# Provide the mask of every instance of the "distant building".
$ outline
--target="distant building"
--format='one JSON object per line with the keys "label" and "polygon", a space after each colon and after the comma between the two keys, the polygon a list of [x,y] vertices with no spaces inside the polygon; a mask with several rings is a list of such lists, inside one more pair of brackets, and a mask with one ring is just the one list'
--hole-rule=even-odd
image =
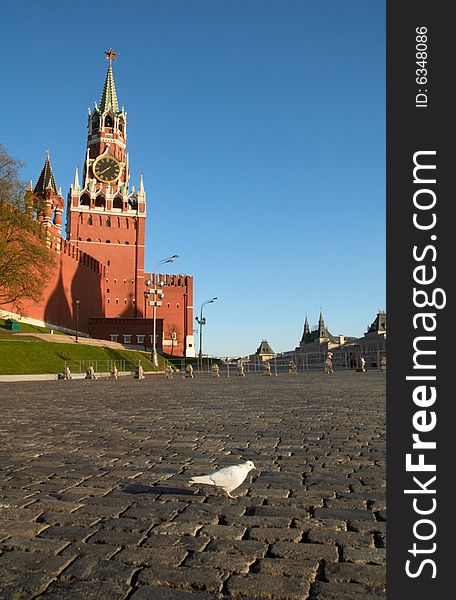
{"label": "distant building", "polygon": [[276,353],[272,349],[267,340],[262,340],[259,346],[254,354],[249,356],[249,358],[258,361],[267,361],[275,357]]}
{"label": "distant building", "polygon": [[316,328],[311,331],[308,320],[306,316],[302,337],[298,347],[296,347],[295,352],[311,353],[318,352],[326,352],[342,345],[348,341],[356,339],[342,335],[335,336],[331,334],[325,324],[322,312],[320,312],[318,324]]}

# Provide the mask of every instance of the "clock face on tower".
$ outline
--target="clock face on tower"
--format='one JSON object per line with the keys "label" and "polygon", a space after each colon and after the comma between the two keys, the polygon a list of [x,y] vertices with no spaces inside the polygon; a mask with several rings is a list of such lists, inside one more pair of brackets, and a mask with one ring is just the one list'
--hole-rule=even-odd
{"label": "clock face on tower", "polygon": [[98,157],[95,161],[93,165],[93,170],[95,175],[97,179],[103,182],[108,183],[118,180],[120,176],[121,172],[121,166],[118,160],[111,156],[104,155]]}

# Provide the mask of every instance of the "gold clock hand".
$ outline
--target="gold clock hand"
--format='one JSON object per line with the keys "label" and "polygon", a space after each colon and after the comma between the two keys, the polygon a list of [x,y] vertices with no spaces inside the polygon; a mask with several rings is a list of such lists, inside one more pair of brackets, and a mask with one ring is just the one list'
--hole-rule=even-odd
{"label": "gold clock hand", "polygon": [[105,173],[106,172],[111,169],[111,166],[108,166],[107,168],[100,172],[99,171],[99,175],[101,175]]}

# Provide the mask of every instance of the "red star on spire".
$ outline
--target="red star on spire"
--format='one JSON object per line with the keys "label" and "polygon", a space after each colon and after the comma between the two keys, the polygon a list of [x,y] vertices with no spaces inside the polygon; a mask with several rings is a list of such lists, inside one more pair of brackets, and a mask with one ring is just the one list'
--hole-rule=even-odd
{"label": "red star on spire", "polygon": [[112,50],[114,49],[110,48],[110,49],[107,53],[105,50],[106,59],[110,61],[111,64],[112,62],[112,61],[116,59],[117,55],[117,53]]}

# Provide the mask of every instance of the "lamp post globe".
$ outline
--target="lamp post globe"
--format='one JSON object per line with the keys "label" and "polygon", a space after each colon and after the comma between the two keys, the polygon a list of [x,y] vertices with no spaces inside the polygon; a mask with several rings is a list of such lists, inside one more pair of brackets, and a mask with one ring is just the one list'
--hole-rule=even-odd
{"label": "lamp post globe", "polygon": [[148,280],[145,282],[146,286],[152,285],[150,292],[153,296],[153,326],[152,349],[152,362],[155,367],[158,367],[158,358],[156,346],[156,311],[158,304],[162,300],[164,296],[163,292],[158,290],[157,270],[160,265],[174,262],[179,256],[179,254],[175,254],[167,258],[162,259],[156,263],[152,280]]}
{"label": "lamp post globe", "polygon": [[75,342],[78,342],[79,332],[79,308],[80,300],[78,299],[75,300],[76,310],[76,329]]}
{"label": "lamp post globe", "polygon": [[213,298],[205,301],[201,304],[200,313],[200,317],[195,317],[195,319],[199,325],[200,336],[199,351],[199,358],[201,361],[203,352],[202,354],[203,327],[206,323],[206,320],[204,316],[203,318],[203,307],[208,304],[212,303],[219,299],[216,297]]}

